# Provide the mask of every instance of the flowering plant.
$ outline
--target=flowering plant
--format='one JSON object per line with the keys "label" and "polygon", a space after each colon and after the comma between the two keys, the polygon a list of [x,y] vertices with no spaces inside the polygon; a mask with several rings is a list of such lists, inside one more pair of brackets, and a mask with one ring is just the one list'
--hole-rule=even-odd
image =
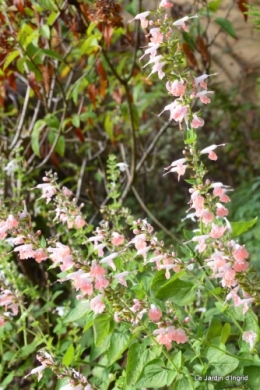
{"label": "flowering plant", "polygon": [[[129,210],[122,206],[120,183],[122,171],[131,176],[126,161],[118,163],[114,155],[110,155],[107,164],[108,195],[110,204],[101,208],[103,220],[95,229],[88,221],[71,190],[59,184],[56,174],[47,171],[42,182],[31,189],[42,193],[37,201],[46,203],[52,210],[51,226],[62,225],[70,234],[66,243],[60,233],[47,239],[40,231],[34,232],[32,218],[26,209],[9,211],[3,203],[1,209],[0,238],[11,251],[18,254],[19,263],[36,261],[40,266],[49,261],[48,273],[57,268],[60,272],[51,283],[59,286],[70,281],[74,293],[74,307],[64,306],[61,311],[62,320],[58,321],[53,333],[59,338],[57,343],[42,332],[40,322],[33,306],[27,313],[27,321],[37,329],[30,344],[27,339],[22,353],[27,354],[41,346],[35,365],[23,378],[27,381],[36,373],[38,382],[46,385],[53,372],[59,380],[56,389],[68,390],[163,388],[175,389],[242,388],[258,389],[260,360],[257,348],[259,328],[255,309],[259,301],[258,275],[249,264],[249,254],[245,246],[239,244],[237,237],[254,225],[255,221],[231,223],[228,218],[231,187],[207,178],[204,153],[211,162],[219,158],[214,150],[226,144],[205,146],[201,151],[198,146],[198,129],[204,125],[203,110],[205,104],[210,104],[214,91],[208,90],[207,80],[214,74],[194,75],[191,70],[182,68],[183,54],[178,37],[180,28],[189,33],[189,25],[200,15],[186,16],[173,22],[167,13],[172,4],[167,1],[161,1],[156,11],[147,11],[134,16],[145,30],[149,27],[149,41],[142,57],[150,56],[146,65],[153,65],[148,78],[157,73],[173,101],[166,105],[160,115],[170,112],[169,120],[177,122],[184,141],[183,156],[164,169],[164,175],[176,174],[179,182],[189,171],[190,199],[187,214],[196,224],[196,229],[184,232],[184,241],[178,249],[166,246],[147,219],[134,219]],[[0,318],[0,325],[4,328],[14,316],[23,316],[27,301],[16,290],[20,283],[3,272],[3,287],[0,297],[0,302],[5,311]],[[60,348],[60,338],[69,329],[70,333],[65,347]],[[28,292],[24,294],[38,302],[41,298]]]}

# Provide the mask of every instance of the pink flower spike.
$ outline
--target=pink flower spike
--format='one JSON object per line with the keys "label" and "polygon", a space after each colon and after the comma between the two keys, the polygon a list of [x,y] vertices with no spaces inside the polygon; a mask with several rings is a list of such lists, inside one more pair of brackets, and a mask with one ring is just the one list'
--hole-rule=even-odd
{"label": "pink flower spike", "polygon": [[174,26],[178,26],[181,25],[181,26],[185,32],[189,32],[187,25],[184,23],[188,20],[194,18],[198,18],[198,15],[197,15],[190,17],[186,16],[178,20],[173,23]]}
{"label": "pink flower spike", "polygon": [[250,350],[252,350],[254,346],[255,342],[257,338],[257,334],[253,331],[247,331],[243,333],[242,338],[245,342],[249,343],[250,347]]}
{"label": "pink flower spike", "polygon": [[165,8],[165,9],[173,7],[173,4],[169,2],[166,0],[162,0],[159,5],[159,7]]}
{"label": "pink flower spike", "polygon": [[150,13],[150,11],[147,11],[136,15],[132,20],[128,21],[128,23],[130,23],[134,20],[139,20],[141,21],[141,25],[143,29],[147,28],[149,22],[146,19],[146,18]]}
{"label": "pink flower spike", "polygon": [[203,119],[199,117],[195,114],[193,114],[193,118],[191,124],[192,127],[195,128],[196,128],[204,126],[204,122],[205,123]]}

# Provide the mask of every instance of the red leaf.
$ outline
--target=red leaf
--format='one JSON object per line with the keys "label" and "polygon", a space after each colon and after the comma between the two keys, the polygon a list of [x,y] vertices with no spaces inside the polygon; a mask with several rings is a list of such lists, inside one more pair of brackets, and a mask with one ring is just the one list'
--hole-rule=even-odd
{"label": "red leaf", "polygon": [[209,53],[206,45],[203,38],[200,36],[198,36],[196,41],[198,50],[201,54],[206,63],[209,63],[210,61],[210,55]]}
{"label": "red leaf", "polygon": [[79,140],[83,143],[84,143],[85,139],[84,140],[84,135],[81,129],[79,128],[74,128],[74,131]]}
{"label": "red leaf", "polygon": [[13,0],[13,5],[16,6],[16,7],[21,14],[25,15],[24,7],[23,2],[23,0]]}
{"label": "red leaf", "polygon": [[42,100],[42,96],[38,85],[36,79],[35,74],[32,72],[30,72],[28,76],[28,81],[29,85],[33,90],[34,91],[36,96],[41,100]]}
{"label": "red leaf", "polygon": [[196,59],[192,51],[187,44],[187,43],[184,42],[182,46],[184,53],[186,57],[188,63],[193,69],[198,70],[198,64]]}
{"label": "red leaf", "polygon": [[244,16],[244,20],[247,21],[248,17],[248,15],[244,13],[248,10],[247,5],[249,4],[248,0],[237,0],[237,4],[239,9],[243,14]]}

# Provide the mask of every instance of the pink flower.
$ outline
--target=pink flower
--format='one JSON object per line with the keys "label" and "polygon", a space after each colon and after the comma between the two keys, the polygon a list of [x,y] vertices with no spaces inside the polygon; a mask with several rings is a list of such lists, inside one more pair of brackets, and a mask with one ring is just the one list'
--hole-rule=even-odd
{"label": "pink flower", "polygon": [[93,260],[91,265],[90,276],[94,277],[95,278],[101,276],[103,276],[105,273],[105,269],[98,264],[97,263],[95,260]]}
{"label": "pink flower", "polygon": [[94,312],[95,314],[99,314],[103,312],[105,308],[105,304],[102,302],[103,294],[99,294],[99,295],[92,299],[90,303],[90,307]]}
{"label": "pink flower", "polygon": [[157,72],[158,74],[159,79],[162,79],[165,75],[165,74],[162,70],[162,68],[165,64],[167,62],[158,62],[153,65],[152,70],[151,72],[147,78],[147,79],[153,74]]}
{"label": "pink flower", "polygon": [[30,375],[32,375],[36,373],[38,374],[38,383],[42,377],[42,371],[47,368],[47,365],[43,364],[42,365],[31,370],[31,372],[25,376],[23,377],[26,378]]}
{"label": "pink flower", "polygon": [[210,146],[201,150],[200,154],[207,154],[208,152],[208,158],[212,160],[217,160],[217,155],[212,151],[214,150],[218,147],[221,146],[225,146],[225,144],[221,144],[217,145],[214,144]]}
{"label": "pink flower", "polygon": [[253,331],[247,331],[243,333],[242,338],[245,342],[249,343],[250,347],[250,350],[252,350],[254,346],[255,342],[257,338],[257,334]]}
{"label": "pink flower", "polygon": [[186,89],[186,86],[182,84],[185,82],[183,80],[181,81],[176,80],[172,82],[168,81],[166,84],[166,87],[169,92],[174,96],[180,96],[184,94]]}
{"label": "pink flower", "polygon": [[216,204],[217,208],[216,211],[216,215],[219,217],[224,217],[228,215],[228,209],[223,206],[222,204],[218,203]]}
{"label": "pink flower", "polygon": [[188,340],[188,338],[184,330],[179,328],[180,329],[176,329],[172,326],[168,328],[168,334],[171,340],[177,342],[177,344],[182,344],[187,342]]}
{"label": "pink flower", "polygon": [[36,261],[36,262],[40,263],[45,260],[48,259],[48,256],[45,251],[41,248],[37,249],[36,249],[33,256]]}
{"label": "pink flower", "polygon": [[141,302],[137,299],[133,299],[134,303],[134,304],[130,309],[131,311],[136,312],[140,310],[141,308]]}
{"label": "pink flower", "polygon": [[150,31],[151,36],[152,34],[152,38],[150,38],[150,40],[153,45],[158,45],[156,44],[160,45],[162,42],[163,44],[163,35],[160,31],[160,28],[153,28]]}
{"label": "pink flower", "polygon": [[66,187],[64,185],[62,188],[62,193],[67,197],[69,197],[73,195],[73,192]]}
{"label": "pink flower", "polygon": [[153,304],[151,304],[151,308],[148,313],[149,318],[154,322],[155,322],[159,321],[162,316],[162,313],[160,309],[158,308]]}
{"label": "pink flower", "polygon": [[195,128],[196,128],[204,126],[204,122],[205,123],[203,119],[199,117],[195,114],[193,114],[193,118],[191,124],[192,127]]}
{"label": "pink flower", "polygon": [[153,58],[155,57],[157,53],[157,49],[158,49],[160,45],[158,44],[149,43],[147,48],[144,53],[140,58],[140,61],[145,55],[150,54],[150,57]]}
{"label": "pink flower", "polygon": [[224,287],[228,286],[226,287],[236,286],[237,284],[236,280],[235,279],[236,272],[230,268],[227,268],[223,274],[222,279],[222,286]]}
{"label": "pink flower", "polygon": [[218,74],[216,73],[212,74],[209,74],[211,75],[205,74],[204,74],[196,78],[194,78],[196,88],[197,87],[198,87],[199,84],[202,88],[207,89],[207,84],[203,81],[206,79],[211,76],[216,75]]}
{"label": "pink flower", "polygon": [[57,191],[55,187],[48,183],[44,183],[36,186],[35,188],[40,188],[42,191],[42,195],[40,199],[44,199],[43,198],[47,199],[47,204],[49,203],[53,195],[55,195]]}
{"label": "pink flower", "polygon": [[34,252],[32,244],[26,244],[15,248],[14,250],[15,252],[19,252],[19,256],[21,260],[31,258],[29,257],[34,257],[35,250]]}
{"label": "pink flower", "polygon": [[159,3],[159,7],[162,7],[166,9],[169,8],[173,7],[173,4],[169,2],[166,0],[161,0],[160,5]]}
{"label": "pink flower", "polygon": [[18,226],[19,224],[18,222],[13,215],[10,214],[7,219],[6,221],[7,227],[7,229],[12,229]]}
{"label": "pink flower", "polygon": [[214,216],[208,209],[204,209],[201,215],[203,223],[207,224],[206,225],[210,223],[211,223],[214,218]]}
{"label": "pink flower", "polygon": [[77,215],[74,221],[74,224],[77,229],[78,229],[86,225],[86,221],[81,217],[83,216]]}
{"label": "pink flower", "polygon": [[116,253],[113,253],[108,256],[107,256],[100,261],[100,265],[101,264],[107,263],[114,271],[116,271],[116,267],[113,261],[113,259],[117,257],[118,255],[117,251]]}
{"label": "pink flower", "polygon": [[147,22],[146,18],[150,13],[150,11],[147,11],[136,15],[135,18],[134,18],[127,23],[129,23],[133,21],[134,20],[139,20],[141,21],[141,25],[143,29],[147,28],[148,24],[148,20]]}
{"label": "pink flower", "polygon": [[128,271],[124,271],[124,272],[117,274],[113,276],[114,278],[118,279],[119,283],[120,283],[126,287],[127,287],[127,283],[125,279],[125,278],[129,273]]}
{"label": "pink flower", "polygon": [[221,238],[224,235],[226,228],[227,227],[215,225],[213,222],[212,227],[210,234],[210,238],[211,237],[215,239]]}
{"label": "pink flower", "polygon": [[169,120],[171,120],[173,119],[178,122],[182,122],[183,119],[187,120],[187,116],[188,110],[187,106],[182,106],[181,103],[180,105],[176,99],[175,101],[165,107],[164,110],[157,116],[160,116],[164,111],[169,110],[170,112],[170,116]]}
{"label": "pink flower", "polygon": [[101,290],[105,288],[109,285],[109,281],[103,276],[98,276],[97,278],[96,276],[95,283],[95,288],[99,290]]}
{"label": "pink flower", "polygon": [[5,322],[5,320],[3,316],[0,316],[0,327],[4,326]]}
{"label": "pink flower", "polygon": [[232,254],[233,254],[233,256],[237,262],[242,262],[249,257],[249,253],[248,252],[245,248],[244,246],[239,246],[241,245],[237,244],[235,245],[235,249]]}
{"label": "pink flower", "polygon": [[181,25],[181,26],[185,32],[189,32],[187,25],[184,23],[188,20],[192,18],[197,18],[198,16],[199,15],[194,15],[196,16],[190,17],[186,16],[178,20],[173,23],[174,26],[178,26]]}
{"label": "pink flower", "polygon": [[237,272],[241,272],[246,271],[246,270],[249,266],[248,262],[246,261],[238,262],[236,261],[233,266],[233,269]]}
{"label": "pink flower", "polygon": [[200,98],[200,99],[202,103],[207,104],[211,102],[211,101],[207,96],[207,94],[214,94],[214,92],[212,91],[202,91],[197,93],[196,93],[194,97],[196,97]]}
{"label": "pink flower", "polygon": [[164,168],[166,169],[170,169],[168,168],[172,167],[170,170],[163,175],[164,176],[169,173],[172,172],[176,172],[178,175],[178,181],[180,180],[180,176],[184,175],[186,171],[187,165],[182,164],[187,160],[184,158],[182,159],[176,160],[176,161],[172,163],[170,167]]}
{"label": "pink flower", "polygon": [[111,241],[112,245],[117,246],[122,245],[124,242],[124,236],[119,234],[120,233],[114,232],[112,233],[112,237],[113,237]]}

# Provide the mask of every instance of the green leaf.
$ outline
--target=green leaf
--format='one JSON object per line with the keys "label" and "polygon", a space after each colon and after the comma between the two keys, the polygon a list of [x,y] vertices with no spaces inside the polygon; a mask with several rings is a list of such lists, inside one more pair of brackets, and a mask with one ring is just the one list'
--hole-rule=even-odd
{"label": "green leaf", "polygon": [[54,1],[50,0],[37,0],[37,2],[44,10],[51,11],[57,11],[57,9]]}
{"label": "green leaf", "polygon": [[79,300],[81,301],[77,301],[76,307],[70,310],[63,320],[64,323],[67,323],[76,321],[81,318],[87,313],[91,310],[90,309],[89,302],[86,300]]}
{"label": "green leaf", "polygon": [[56,129],[55,130],[59,129],[60,123],[59,119],[53,114],[47,114],[44,118],[44,120],[48,126],[52,129]]}
{"label": "green leaf", "polygon": [[231,331],[231,327],[229,323],[225,323],[222,329],[221,336],[221,343],[224,344],[225,344],[229,336]]}
{"label": "green leaf", "polygon": [[83,55],[88,54],[94,50],[99,48],[98,40],[102,37],[101,36],[100,32],[98,32],[94,34],[89,36],[83,44],[80,49],[80,54]]}
{"label": "green leaf", "polygon": [[236,369],[239,364],[239,360],[229,355],[226,355],[225,350],[225,346],[221,343],[222,350],[219,349],[212,346],[208,348],[207,354],[207,358],[211,366],[210,371],[210,375],[214,376],[215,375],[219,375],[224,376],[230,373],[234,370]]}
{"label": "green leaf", "polygon": [[162,388],[162,387],[167,385],[168,373],[168,369],[167,371],[165,367],[163,367],[163,361],[160,361],[160,359],[156,359],[151,362],[147,364],[144,368],[138,381],[135,386],[137,388],[149,387],[156,388]]}
{"label": "green leaf", "polygon": [[26,357],[36,350],[37,346],[42,342],[40,341],[34,341],[30,344],[28,344],[22,347],[19,352],[20,352],[20,357]]}
{"label": "green leaf", "polygon": [[48,25],[45,24],[41,26],[40,29],[40,33],[44,38],[49,39],[50,39],[50,29]]}
{"label": "green leaf", "polygon": [[109,333],[111,324],[110,323],[111,316],[108,314],[99,314],[94,320],[93,328],[94,332],[94,342],[96,346],[102,345],[101,344],[104,339]]}
{"label": "green leaf", "polygon": [[40,149],[39,138],[41,132],[46,124],[44,120],[38,120],[35,124],[32,132],[31,139],[31,145],[32,149],[36,156],[41,157],[40,153]]}
{"label": "green leaf", "polygon": [[156,298],[163,299],[165,300],[171,298],[171,300],[181,306],[183,306],[189,304],[194,300],[196,295],[194,283],[182,280],[179,279],[175,280],[172,278],[165,284],[156,292]]}
{"label": "green leaf", "polygon": [[62,363],[64,365],[67,367],[70,365],[74,358],[75,350],[73,344],[71,344],[67,350],[63,358]]}
{"label": "green leaf", "polygon": [[72,120],[73,121],[71,121],[73,125],[77,128],[80,127],[80,119],[79,115],[73,115]]}
{"label": "green leaf", "polygon": [[208,330],[206,338],[209,342],[210,341],[214,338],[220,336],[222,332],[222,325],[220,320],[215,318],[213,318],[210,324],[209,330]]}
{"label": "green leaf", "polygon": [[[154,291],[158,291],[158,289],[159,289],[167,283],[170,282],[166,279],[165,274],[165,270],[161,270],[157,272],[156,273],[152,281],[151,288]],[[179,278],[185,274],[185,271],[181,271],[178,273],[174,274],[174,276],[169,280],[172,281],[173,281]]]}
{"label": "green leaf", "polygon": [[140,376],[144,366],[150,361],[154,359],[154,358],[158,356],[158,352],[155,348],[151,349],[147,349],[145,345],[134,342],[130,347],[128,353],[126,369],[126,380],[128,385],[135,385]]}
{"label": "green leaf", "polygon": [[216,18],[215,21],[222,29],[224,31],[232,37],[236,39],[237,39],[236,33],[232,23],[228,20],[224,18]]}
{"label": "green leaf", "polygon": [[113,131],[113,122],[111,118],[111,116],[108,112],[105,118],[104,127],[107,134],[110,140],[112,140],[114,136]]}
{"label": "green leaf", "polygon": [[215,0],[217,1],[212,1],[208,3],[208,9],[213,12],[216,12],[219,8],[222,2],[222,0]]}
{"label": "green leaf", "polygon": [[10,373],[9,373],[7,377],[1,382],[1,387],[2,389],[6,389],[8,385],[12,382],[13,382],[13,380],[15,372],[14,371]]}
{"label": "green leaf", "polygon": [[54,12],[53,12],[48,16],[47,21],[47,25],[52,26],[55,21],[57,18],[59,14],[60,13]]}
{"label": "green leaf", "polygon": [[260,388],[260,372],[259,367],[255,366],[244,367],[244,376],[247,376],[248,378],[247,384],[250,386],[250,390],[259,390]]}
{"label": "green leaf", "polygon": [[194,386],[190,378],[184,377],[178,380],[177,380],[173,387],[173,390],[194,390]]}
{"label": "green leaf", "polygon": [[130,338],[130,336],[126,334],[122,333],[118,333],[114,332],[110,340],[110,346],[108,352],[108,364],[111,365],[115,363],[120,357],[127,348],[129,344]]}
{"label": "green leaf", "polygon": [[58,60],[62,62],[63,62],[63,60],[61,56],[56,52],[52,50],[48,49],[41,49],[39,52],[39,53],[44,54],[48,57]]}
{"label": "green leaf", "polygon": [[247,231],[255,225],[258,219],[258,217],[253,218],[255,219],[249,221],[231,222],[232,232],[232,237],[236,237],[241,235],[242,234]]}
{"label": "green leaf", "polygon": [[4,64],[3,69],[5,70],[16,57],[20,55],[20,52],[17,50],[14,51],[8,54],[4,62]]}

